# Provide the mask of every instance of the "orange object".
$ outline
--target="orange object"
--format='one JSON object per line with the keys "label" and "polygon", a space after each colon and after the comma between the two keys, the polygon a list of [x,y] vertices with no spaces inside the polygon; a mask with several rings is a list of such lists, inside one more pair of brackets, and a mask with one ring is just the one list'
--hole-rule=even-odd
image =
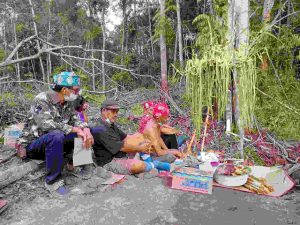
{"label": "orange object", "polygon": [[209,116],[209,108],[208,108],[205,122],[205,126],[202,140],[201,149],[200,151],[202,152],[203,151],[205,139],[207,128]]}

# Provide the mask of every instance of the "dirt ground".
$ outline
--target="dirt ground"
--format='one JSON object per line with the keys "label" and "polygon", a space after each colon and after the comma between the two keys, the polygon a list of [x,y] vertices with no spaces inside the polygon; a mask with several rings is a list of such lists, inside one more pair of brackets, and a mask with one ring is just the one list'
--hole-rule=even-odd
{"label": "dirt ground", "polygon": [[145,180],[130,176],[126,176],[126,180],[122,183],[114,186],[105,186],[100,184],[104,179],[94,176],[90,179],[85,181],[71,176],[66,176],[66,182],[72,189],[72,195],[66,199],[55,199],[43,188],[43,169],[27,175],[20,180],[0,190],[0,197],[9,200],[9,208],[0,215],[0,224],[60,224],[64,225],[87,224],[113,224],[140,225],[144,224],[151,225],[161,224],[216,225],[259,225],[300,224],[300,191],[295,189],[285,196],[278,198],[267,197],[219,188],[214,188],[212,195],[195,194],[171,189],[164,186],[161,178],[157,177]]}

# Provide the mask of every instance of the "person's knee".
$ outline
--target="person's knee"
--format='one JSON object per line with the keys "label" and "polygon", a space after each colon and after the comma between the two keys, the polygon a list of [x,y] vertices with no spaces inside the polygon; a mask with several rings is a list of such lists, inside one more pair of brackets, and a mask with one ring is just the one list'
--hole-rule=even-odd
{"label": "person's knee", "polygon": [[136,174],[141,173],[145,171],[146,165],[144,162],[137,162],[139,163],[135,163],[132,165],[130,170],[132,174]]}
{"label": "person's knee", "polygon": [[65,136],[63,132],[58,130],[53,130],[55,131],[52,131],[49,133],[51,137],[51,140],[50,141],[63,143],[63,142],[65,138]]}

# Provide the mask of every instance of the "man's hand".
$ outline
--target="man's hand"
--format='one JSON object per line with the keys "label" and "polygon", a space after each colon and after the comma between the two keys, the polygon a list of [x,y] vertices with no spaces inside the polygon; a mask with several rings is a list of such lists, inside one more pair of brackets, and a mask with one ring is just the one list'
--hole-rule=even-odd
{"label": "man's hand", "polygon": [[166,124],[163,124],[160,128],[161,133],[166,134],[170,134],[168,135],[173,134],[177,134],[179,133],[179,129],[178,131],[177,129],[170,126]]}
{"label": "man's hand", "polygon": [[176,149],[169,149],[169,152],[168,153],[172,154],[178,158],[182,158],[183,154],[179,151]]}
{"label": "man's hand", "polygon": [[92,134],[90,133],[90,129],[88,128],[84,128],[83,131],[86,137],[86,146],[88,150],[94,143],[94,140]]}
{"label": "man's hand", "polygon": [[89,149],[91,147],[91,143],[90,145],[87,140],[87,136],[82,129],[83,128],[77,127],[73,127],[72,132],[76,133],[77,135],[77,137],[79,137],[83,139],[83,147],[87,149]]}

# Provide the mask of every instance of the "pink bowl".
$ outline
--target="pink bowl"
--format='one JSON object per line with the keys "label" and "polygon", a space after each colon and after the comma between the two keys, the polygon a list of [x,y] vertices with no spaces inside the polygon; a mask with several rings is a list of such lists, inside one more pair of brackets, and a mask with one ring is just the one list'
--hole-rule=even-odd
{"label": "pink bowl", "polygon": [[218,166],[219,164],[219,162],[210,162],[211,166],[214,167]]}

